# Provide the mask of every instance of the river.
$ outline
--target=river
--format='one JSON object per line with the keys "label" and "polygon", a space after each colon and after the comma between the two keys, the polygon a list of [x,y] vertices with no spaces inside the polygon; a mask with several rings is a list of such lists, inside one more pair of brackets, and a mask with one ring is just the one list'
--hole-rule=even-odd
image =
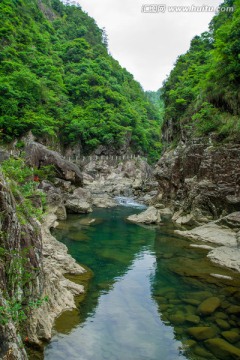
{"label": "river", "polygon": [[[192,242],[175,235],[173,225],[169,223],[159,226],[142,226],[126,222],[126,216],[142,211],[141,209],[123,206],[112,209],[97,209],[89,215],[70,215],[53,234],[67,246],[71,255],[81,264],[85,265],[89,268],[86,294],[80,300],[77,311],[67,312],[57,320],[52,341],[45,347],[44,360],[168,360],[187,359],[191,360],[214,359],[238,359],[234,353],[235,349],[240,352],[239,314],[237,309],[240,297],[239,285],[240,281],[239,275],[231,271],[214,266],[206,257],[207,251],[203,249],[190,247]],[[199,307],[205,300],[208,314],[200,312]],[[216,274],[233,278],[216,278]],[[211,339],[220,339],[220,349],[218,344]],[[227,346],[226,352],[221,351],[221,346]],[[88,219],[95,219],[89,226]],[[232,307],[234,311],[228,311]],[[207,304],[206,299],[210,299]]]}

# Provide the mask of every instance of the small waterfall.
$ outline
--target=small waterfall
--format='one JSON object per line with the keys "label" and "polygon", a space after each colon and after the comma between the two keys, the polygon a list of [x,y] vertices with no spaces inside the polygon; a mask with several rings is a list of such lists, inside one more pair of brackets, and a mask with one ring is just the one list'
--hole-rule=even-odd
{"label": "small waterfall", "polygon": [[142,204],[139,203],[133,200],[132,198],[128,197],[121,196],[117,196],[116,198],[115,196],[115,199],[119,205],[128,207],[132,207],[142,209],[146,209],[146,205]]}

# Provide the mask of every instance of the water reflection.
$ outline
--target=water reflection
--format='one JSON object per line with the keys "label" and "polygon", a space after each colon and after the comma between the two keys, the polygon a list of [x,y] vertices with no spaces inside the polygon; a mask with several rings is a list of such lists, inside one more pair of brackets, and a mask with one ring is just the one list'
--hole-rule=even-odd
{"label": "water reflection", "polygon": [[[93,276],[88,285],[88,290],[85,297],[79,306],[79,312],[65,314],[57,320],[56,334],[45,352],[45,359],[50,360],[56,359],[101,360],[107,359],[148,360],[170,360],[187,359],[191,360],[212,359],[239,359],[238,354],[240,346],[238,303],[240,299],[239,284],[239,275],[213,265],[206,258],[206,250],[192,248],[187,240],[173,235],[173,229],[171,225],[153,228],[143,227],[123,221],[127,216],[139,210],[120,207],[112,210],[98,210],[86,217],[73,216],[61,224],[61,228],[56,233],[57,237],[68,246],[70,252],[79,262],[87,265],[93,272]],[[214,278],[211,273],[232,276],[233,280]],[[205,309],[199,312],[199,308],[206,299]]]}
{"label": "water reflection", "polygon": [[98,305],[94,313],[89,316],[84,323],[71,332],[68,336],[56,336],[53,342],[46,352],[46,359],[65,359],[66,356],[71,359],[82,359],[86,360],[95,359],[114,359],[118,360],[127,359],[131,360],[152,359],[162,359],[166,360],[181,359],[185,358],[179,354],[180,343],[174,341],[174,334],[171,328],[167,328],[159,318],[155,302],[151,298],[151,291],[149,279],[153,277],[155,266],[155,256],[146,250],[138,255],[134,261],[129,271],[122,277],[116,281],[111,291],[100,296]]}

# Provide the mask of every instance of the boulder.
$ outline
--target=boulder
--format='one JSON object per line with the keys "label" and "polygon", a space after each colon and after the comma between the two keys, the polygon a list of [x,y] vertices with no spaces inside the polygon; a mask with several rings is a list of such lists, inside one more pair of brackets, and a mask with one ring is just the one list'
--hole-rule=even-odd
{"label": "boulder", "polygon": [[183,216],[179,216],[176,221],[177,224],[180,225],[188,225],[190,226],[195,224],[195,222],[193,218],[193,215],[191,214],[190,214]]}
{"label": "boulder", "polygon": [[59,205],[56,210],[55,213],[57,217],[57,220],[66,220],[67,218],[67,214],[66,209],[64,205]]}
{"label": "boulder", "polygon": [[198,309],[198,313],[202,315],[209,315],[215,312],[216,309],[220,306],[221,302],[219,298],[215,297],[211,297],[205,300],[199,305]]}
{"label": "boulder", "polygon": [[187,315],[186,317],[186,321],[190,323],[197,324],[199,324],[200,320],[200,317],[195,315]]}
{"label": "boulder", "polygon": [[68,198],[65,204],[68,213],[88,213],[92,212],[92,209],[90,204],[84,200],[83,200],[76,198]]}
{"label": "boulder", "polygon": [[199,356],[201,360],[206,359],[212,359],[212,354],[206,350],[206,349],[201,346],[196,345],[193,350],[193,353],[198,356],[197,360],[198,358],[199,360]]}
{"label": "boulder", "polygon": [[182,301],[188,304],[196,306],[200,305],[200,301],[196,299],[186,298],[182,298]]}
{"label": "boulder", "polygon": [[180,313],[172,314],[174,315],[169,315],[169,321],[174,324],[179,325],[184,323],[185,321],[185,319],[184,314],[179,312]]}
{"label": "boulder", "polygon": [[225,246],[221,246],[212,250],[207,256],[214,262],[223,266],[230,268],[239,272],[240,272],[240,248],[237,248]]}
{"label": "boulder", "polygon": [[205,344],[208,349],[218,358],[224,360],[239,360],[240,358],[240,349],[230,344],[226,341],[220,338],[213,338],[215,339],[210,339],[205,341]]}
{"label": "boulder", "polygon": [[52,165],[54,166],[59,178],[69,181],[74,184],[80,186],[82,185],[82,175],[78,167],[74,164],[67,160],[57,152],[50,150],[45,146],[36,142],[32,141],[27,144],[25,149],[26,153],[26,160],[29,165],[34,167],[41,168],[41,166]]}
{"label": "boulder", "polygon": [[38,188],[42,190],[46,195],[47,197],[47,201],[48,205],[55,206],[59,206],[62,202],[62,197],[60,189],[56,188],[52,183],[46,180],[44,180],[39,184]]}
{"label": "boulder", "polygon": [[240,340],[240,336],[238,332],[234,331],[225,331],[220,334],[227,340],[227,341],[231,343],[235,343],[239,341]]}
{"label": "boulder", "polygon": [[199,226],[191,230],[187,231],[185,231],[175,230],[176,233],[182,236],[190,239],[203,241],[218,244],[231,246],[235,246],[237,245],[236,234],[233,230],[226,228],[216,224],[215,222],[210,222],[210,223]]}
{"label": "boulder", "polygon": [[79,187],[80,188],[75,189],[73,193],[73,197],[78,198],[83,200],[84,199],[85,201],[90,203],[92,201],[91,196],[91,194],[89,190]]}
{"label": "boulder", "polygon": [[218,224],[226,226],[230,228],[236,229],[240,230],[240,211],[238,211],[230,214],[222,218],[215,222]]}
{"label": "boulder", "polygon": [[235,315],[240,314],[240,306],[236,305],[232,305],[228,307],[226,311],[227,311],[228,314]]}
{"label": "boulder", "polygon": [[67,181],[62,179],[56,178],[54,180],[54,185],[59,188],[65,192],[71,192],[75,187],[76,186],[72,185],[71,181]]}
{"label": "boulder", "polygon": [[173,214],[172,210],[169,208],[158,208],[159,210],[160,215],[163,220],[170,220],[172,218]]}
{"label": "boulder", "polygon": [[100,196],[94,197],[92,201],[93,205],[99,208],[111,208],[117,206],[117,204],[112,198],[107,195],[104,195]]}
{"label": "boulder", "polygon": [[218,318],[214,321],[216,321],[216,323],[220,329],[226,330],[230,329],[230,325],[229,324],[226,320],[219,318]]}
{"label": "boulder", "polygon": [[160,210],[156,209],[155,207],[151,206],[145,211],[137,215],[132,215],[127,218],[129,221],[137,223],[152,224],[161,222],[161,219]]}
{"label": "boulder", "polygon": [[188,333],[197,340],[204,340],[214,338],[212,337],[216,336],[216,330],[210,327],[193,327],[188,329]]}

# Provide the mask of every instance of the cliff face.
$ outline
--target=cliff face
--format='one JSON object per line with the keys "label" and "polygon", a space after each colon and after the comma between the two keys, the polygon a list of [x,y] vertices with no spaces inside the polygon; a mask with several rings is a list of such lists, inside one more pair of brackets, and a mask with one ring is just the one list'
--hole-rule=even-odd
{"label": "cliff face", "polygon": [[[42,224],[32,218],[30,213],[25,220],[18,216],[19,199],[16,190],[12,192],[2,174],[0,173],[0,297],[0,359],[28,359],[23,345],[24,339],[31,344],[41,345],[43,340],[50,340],[54,319],[64,311],[75,307],[74,296],[84,291],[83,287],[68,280],[63,275],[67,273],[74,274],[80,274],[84,271],[67,252],[66,246],[58,242],[50,233],[49,229],[54,226],[57,217],[54,213],[60,205],[62,200],[60,196],[54,197],[55,203],[50,206]],[[40,300],[41,307],[29,305]],[[46,301],[41,300],[47,297]]]}
{"label": "cliff face", "polygon": [[[20,222],[17,215],[16,201],[3,176],[0,173],[0,211],[1,215],[0,228],[0,244],[1,248],[4,252],[1,257],[0,266],[0,278],[1,284],[0,289],[0,302],[3,309],[1,312],[1,325],[7,322],[4,326],[0,326],[1,347],[0,352],[0,357],[11,355],[13,359],[23,359],[27,358],[19,333],[18,320],[20,312],[13,312],[12,310],[16,304],[22,304],[28,301],[33,301],[42,297],[44,285],[44,277],[42,267],[42,241],[39,224],[34,220],[29,217],[28,221],[25,223]],[[16,318],[12,321],[12,317]]]}
{"label": "cliff face", "polygon": [[179,217],[185,215],[189,215],[189,221],[202,222],[214,219],[232,212],[240,210],[240,145],[231,144],[219,146],[213,146],[209,144],[195,140],[191,142],[183,144],[179,144],[176,149],[166,151],[156,166],[155,173],[159,183],[160,193],[159,197],[166,205],[170,205],[175,213],[175,221]]}

